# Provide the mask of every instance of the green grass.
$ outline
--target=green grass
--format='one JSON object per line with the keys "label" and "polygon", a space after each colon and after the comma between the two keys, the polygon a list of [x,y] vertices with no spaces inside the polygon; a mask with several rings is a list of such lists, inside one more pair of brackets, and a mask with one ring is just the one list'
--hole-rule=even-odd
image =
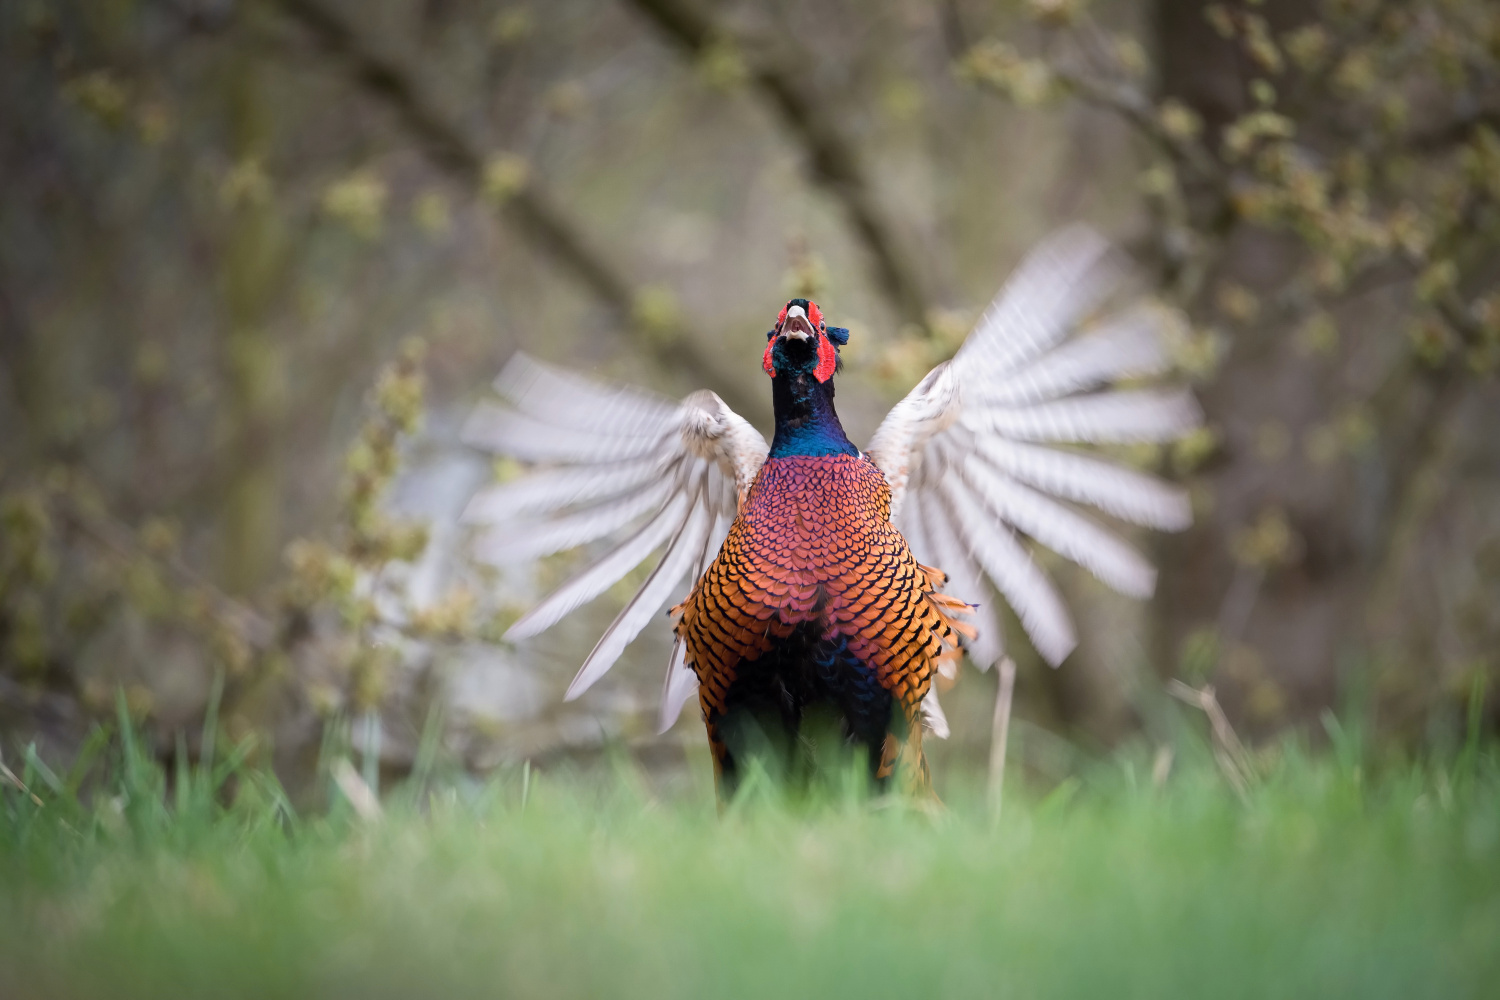
{"label": "green grass", "polygon": [[1180,765],[1160,789],[1152,785],[1149,760],[1123,754],[1043,795],[1030,795],[1015,782],[999,823],[960,788],[937,818],[839,796],[799,807],[744,801],[719,818],[701,781],[656,794],[628,765],[601,776],[545,774],[523,781],[519,771],[483,784],[432,778],[392,791],[380,822],[363,823],[345,806],[298,818],[270,780],[239,770],[234,805],[214,788],[237,768],[181,769],[175,782],[132,750],[104,750],[112,782],[83,805],[69,787],[80,779],[28,767],[23,777],[45,804],[7,788],[0,818],[0,997],[86,997],[1021,996],[1359,997],[1492,996],[1500,977],[1500,758],[1477,751],[1450,765],[1389,765],[1372,774],[1334,756],[1310,759],[1289,745],[1242,802],[1206,761]]}

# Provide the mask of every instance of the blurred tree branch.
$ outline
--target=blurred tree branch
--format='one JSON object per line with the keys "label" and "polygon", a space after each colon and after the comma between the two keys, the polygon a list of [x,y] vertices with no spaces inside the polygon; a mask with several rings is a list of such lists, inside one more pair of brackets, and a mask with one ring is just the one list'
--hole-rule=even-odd
{"label": "blurred tree branch", "polygon": [[303,26],[320,47],[344,63],[353,82],[390,111],[431,162],[471,192],[498,206],[499,215],[526,241],[587,289],[621,325],[641,330],[643,340],[665,369],[679,371],[696,385],[713,386],[734,406],[753,413],[757,407],[735,393],[732,381],[722,378],[680,318],[643,315],[642,292],[620,267],[606,257],[576,219],[571,218],[521,160],[511,157],[491,158],[446,110],[433,103],[411,71],[394,57],[384,53],[330,5],[314,0],[273,0],[278,7]]}
{"label": "blurred tree branch", "polygon": [[82,503],[72,494],[60,492],[54,495],[53,511],[63,522],[101,547],[122,567],[148,562],[163,569],[172,577],[177,594],[191,594],[201,600],[210,615],[245,641],[249,649],[260,655],[271,648],[276,638],[276,624],[255,607],[228,595],[188,565],[176,551],[156,552],[141,542],[137,532],[115,518],[99,505]]}
{"label": "blurred tree branch", "polygon": [[36,420],[38,416],[33,396],[37,387],[36,380],[32,377],[30,359],[31,352],[30,335],[25,318],[10,292],[6,272],[0,268],[0,363],[0,368],[4,369],[17,416],[29,420]]}
{"label": "blurred tree branch", "polygon": [[829,108],[827,101],[813,90],[808,69],[817,57],[801,50],[794,35],[778,34],[773,45],[718,21],[692,0],[627,0],[642,15],[693,58],[704,58],[717,46],[732,45],[752,82],[804,150],[813,180],[839,203],[871,262],[875,287],[883,294],[900,320],[927,332],[929,304],[920,275],[893,223],[883,212],[868,177],[859,148]]}

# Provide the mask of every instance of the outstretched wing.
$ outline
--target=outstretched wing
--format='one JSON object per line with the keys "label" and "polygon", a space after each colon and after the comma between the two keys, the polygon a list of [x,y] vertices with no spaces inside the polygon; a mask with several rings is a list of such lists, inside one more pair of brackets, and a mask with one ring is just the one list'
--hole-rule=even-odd
{"label": "outstretched wing", "polygon": [[[478,558],[502,564],[527,561],[609,537],[619,544],[532,608],[507,631],[506,639],[533,637],[607,589],[665,545],[653,571],[597,643],[569,687],[566,699],[576,698],[601,677],[677,589],[686,574],[701,575],[719,547],[769,448],[761,435],[710,391],[699,391],[676,403],[639,390],[608,386],[517,353],[494,383],[503,403],[484,403],[471,417],[464,436],[468,443],[539,466],[519,479],[487,488],[471,501],[465,520],[484,527],[475,545]],[[668,674],[668,695],[684,701],[682,672],[675,653]]]}
{"label": "outstretched wing", "polygon": [[1156,571],[1140,553],[1069,502],[1087,504],[1125,522],[1178,531],[1190,524],[1189,500],[1179,488],[1069,445],[1167,441],[1179,437],[1201,421],[1197,405],[1187,391],[1108,388],[1116,380],[1159,374],[1169,368],[1161,312],[1141,303],[1099,318],[1095,315],[1121,286],[1125,264],[1096,232],[1077,226],[1053,235],[1026,258],[983,315],[953,359],[936,367],[884,420],[866,451],[893,487],[893,518],[920,559],[949,573],[948,593],[981,603],[974,620],[981,634],[969,654],[984,669],[1002,654],[998,623],[981,590],[986,577],[1013,608],[1036,648],[1049,663],[1058,665],[1076,645],[1075,630],[1059,594],[1019,540],[1022,534],[1076,563],[1119,592],[1144,597],[1153,591]]}

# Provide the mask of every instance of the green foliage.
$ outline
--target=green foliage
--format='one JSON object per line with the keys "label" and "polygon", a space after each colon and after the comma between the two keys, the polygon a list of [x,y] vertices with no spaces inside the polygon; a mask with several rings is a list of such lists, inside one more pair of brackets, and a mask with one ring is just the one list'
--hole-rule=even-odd
{"label": "green foliage", "polygon": [[[550,996],[990,995],[1485,996],[1500,970],[1500,756],[1477,743],[1448,765],[1390,762],[1371,768],[1358,731],[1329,726],[1339,745],[1334,759],[1312,760],[1290,743],[1267,759],[1265,776],[1238,799],[1189,743],[1176,770],[1130,752],[1097,763],[1046,794],[1017,796],[996,825],[980,802],[959,788],[937,817],[840,795],[796,808],[750,796],[715,818],[706,774],[658,792],[624,761],[600,779],[521,768],[480,784],[452,781],[432,765],[389,798],[384,815],[361,820],[335,793],[327,814],[295,813],[273,780],[233,755],[165,768],[143,753],[123,713],[116,738],[95,741],[89,759],[64,778],[32,761],[0,790],[0,990],[12,997],[345,995]],[[80,797],[78,769],[91,775],[90,794]]]}
{"label": "green foliage", "polygon": [[[1209,4],[1204,15],[1222,37],[1234,41],[1259,74],[1245,84],[1248,108],[1214,134],[1205,131],[1202,117],[1175,97],[1153,98],[1134,81],[1138,73],[1099,43],[1109,35],[1076,5],[1038,4],[1033,11],[1046,43],[1043,56],[1025,57],[1011,44],[990,39],[975,46],[959,64],[962,76],[1026,107],[1070,95],[1116,112],[1152,141],[1155,155],[1144,190],[1159,203],[1166,225],[1156,235],[1168,258],[1175,258],[1177,300],[1188,303],[1200,292],[1193,279],[1212,270],[1225,236],[1238,223],[1283,230],[1298,237],[1309,250],[1302,269],[1280,294],[1293,319],[1377,276],[1404,278],[1411,291],[1412,309],[1426,333],[1416,348],[1430,364],[1455,354],[1476,374],[1493,372],[1495,336],[1487,321],[1485,270],[1500,236],[1500,143],[1487,97],[1493,90],[1500,9],[1482,0],[1401,4],[1328,0],[1317,5],[1318,20],[1276,35],[1256,2]],[[1257,310],[1232,308],[1225,312],[1242,324],[1252,321]],[[1208,258],[1184,267],[1183,252]]]}

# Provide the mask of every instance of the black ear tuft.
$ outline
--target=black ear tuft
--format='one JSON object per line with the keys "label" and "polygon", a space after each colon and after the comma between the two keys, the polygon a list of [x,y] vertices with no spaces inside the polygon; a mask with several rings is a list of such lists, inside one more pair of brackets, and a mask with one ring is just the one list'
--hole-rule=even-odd
{"label": "black ear tuft", "polygon": [[773,329],[766,334],[768,342],[774,339],[776,335],[776,331]]}
{"label": "black ear tuft", "polygon": [[849,338],[849,329],[843,328],[828,326],[825,331],[829,339],[835,344],[839,346],[847,345]]}

